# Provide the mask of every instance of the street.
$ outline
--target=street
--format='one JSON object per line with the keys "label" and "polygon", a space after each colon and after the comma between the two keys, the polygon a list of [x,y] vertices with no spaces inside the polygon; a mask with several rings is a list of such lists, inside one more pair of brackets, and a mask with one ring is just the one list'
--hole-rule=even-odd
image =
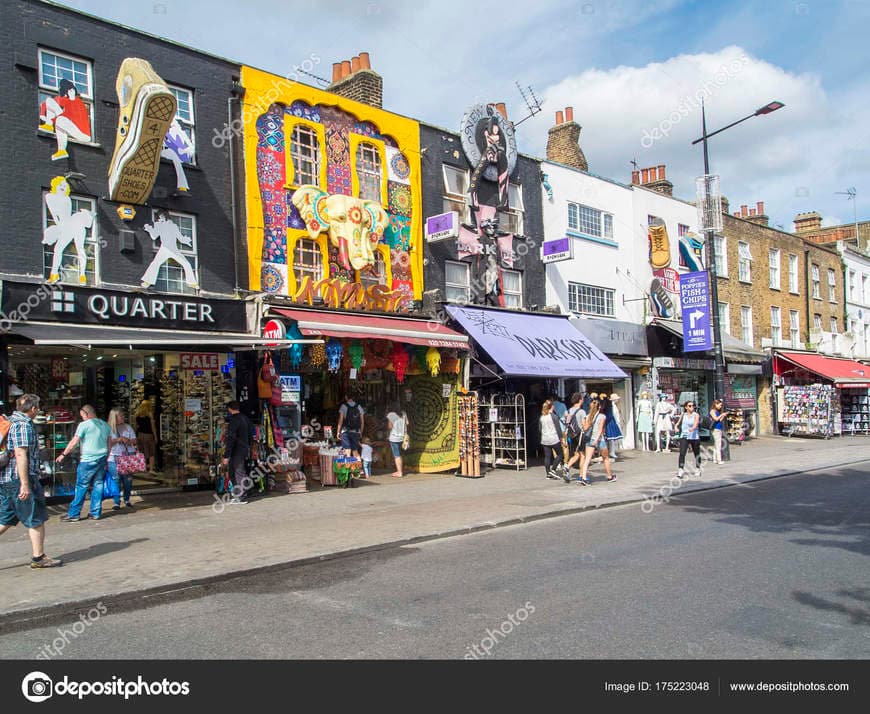
{"label": "street", "polygon": [[59,617],[33,630],[8,632],[0,637],[0,655],[5,658],[77,659],[82,658],[403,658],[483,659],[488,658],[699,658],[867,658],[870,654],[870,588],[867,575],[870,552],[870,460],[851,465],[673,497],[646,510],[636,503],[286,569],[152,597],[153,606],[135,609],[107,605],[79,619]]}

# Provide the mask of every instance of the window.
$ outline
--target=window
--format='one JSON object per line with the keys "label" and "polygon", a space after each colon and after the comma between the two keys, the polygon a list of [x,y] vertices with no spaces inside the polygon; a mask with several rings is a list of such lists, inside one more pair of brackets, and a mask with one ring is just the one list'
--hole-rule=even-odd
{"label": "window", "polygon": [[832,269],[828,269],[829,300],[831,302],[835,304],[837,300],[836,295],[836,272]]}
{"label": "window", "polygon": [[814,329],[818,332],[822,332],[822,319],[820,314],[814,314]]}
{"label": "window", "polygon": [[727,258],[727,244],[725,236],[719,235],[714,235],[714,245],[716,268],[716,274],[719,276],[727,277],[728,273]]}
{"label": "window", "polygon": [[862,287],[861,302],[865,304],[870,303],[870,292],[867,290],[870,289],[870,285],[868,285],[868,274],[862,274]]}
{"label": "window", "polygon": [[800,339],[799,314],[798,310],[789,310],[789,316],[790,322],[789,326],[790,330],[790,343],[792,348],[801,348],[802,346]]}
{"label": "window", "polygon": [[838,320],[836,316],[832,316],[830,319],[830,331],[835,334],[839,333],[838,332]]}
{"label": "window", "polygon": [[751,345],[753,344],[752,309],[751,306],[741,306],[741,338],[744,343]]}
{"label": "window", "polygon": [[568,289],[569,310],[578,313],[612,317],[615,315],[614,308],[614,302],[615,290],[583,284],[569,282]]}
{"label": "window", "polygon": [[522,308],[523,304],[522,295],[522,275],[521,271],[502,269],[502,282],[505,307]]}
{"label": "window", "polygon": [[293,269],[296,281],[297,290],[301,285],[306,276],[310,276],[313,282],[319,281],[323,273],[322,253],[318,242],[314,240],[305,238],[301,238],[296,241],[294,249],[293,260]]}
{"label": "window", "polygon": [[738,279],[742,282],[751,282],[751,265],[752,257],[747,243],[742,242],[738,242]]}
{"label": "window", "polygon": [[469,208],[467,198],[469,183],[469,172],[443,163],[442,170],[444,187],[443,212],[457,211],[461,222],[470,222]]}
{"label": "window", "polygon": [[505,218],[504,230],[510,233],[522,235],[523,231],[523,226],[524,206],[522,196],[522,188],[519,184],[510,183],[508,193],[508,212],[504,214]]}
{"label": "window", "polygon": [[781,289],[780,278],[780,250],[776,249],[769,249],[769,287],[772,289],[779,290]]}
{"label": "window", "polygon": [[781,312],[780,307],[771,307],[770,319],[771,323],[771,339],[773,346],[779,346],[782,341]]}
{"label": "window", "polygon": [[854,270],[850,270],[848,280],[849,278],[849,283],[848,287],[849,293],[849,299],[854,302],[856,301],[856,273]]}
{"label": "window", "polygon": [[[181,237],[176,237],[176,247],[179,253],[186,261],[188,268],[173,258],[164,261],[160,267],[154,281],[154,288],[165,292],[195,294],[197,289],[187,283],[192,282],[198,286],[198,259],[195,216],[171,212],[165,212],[166,217],[177,227]],[[156,255],[165,241],[161,238],[159,242],[153,241],[153,249]],[[152,222],[157,219],[159,211],[152,211]]]}
{"label": "window", "polygon": [[718,305],[719,319],[719,323],[721,330],[729,334],[730,334],[730,304],[719,302]]}
{"label": "window", "polygon": [[320,150],[318,137],[316,131],[309,127],[301,124],[296,124],[293,128],[291,135],[290,150],[294,172],[294,185],[299,186],[306,184],[320,186]]}
{"label": "window", "polygon": [[815,299],[820,299],[820,287],[819,266],[813,264],[811,267],[812,289],[812,297]]}
{"label": "window", "polygon": [[613,216],[593,208],[573,203],[568,203],[568,226],[569,230],[575,231],[586,235],[613,241]]}
{"label": "window", "polygon": [[386,285],[386,266],[381,253],[379,250],[375,250],[375,258],[374,263],[359,271],[358,274],[358,280],[366,290],[370,287],[376,285]]}
{"label": "window", "polygon": [[189,160],[184,162],[190,164],[195,164],[195,125],[193,92],[187,89],[169,85],[167,86],[175,96],[177,101],[177,109],[176,118],[179,125],[190,141],[191,147]]}
{"label": "window", "polygon": [[[85,106],[87,114],[87,122],[76,120],[73,106],[69,117],[74,126],[67,134],[72,141],[91,142],[94,136],[93,127],[94,122],[93,101],[93,75],[91,63],[80,58],[51,51],[38,49],[38,99],[40,107],[50,99],[53,104],[60,95],[61,83],[70,82],[75,90],[75,95]],[[55,105],[54,118],[66,113],[66,107]],[[76,135],[76,127],[80,133]],[[64,90],[68,89],[65,83]]]}
{"label": "window", "polygon": [[447,302],[469,303],[471,299],[469,264],[450,261],[445,261],[445,293]]}
{"label": "window", "polygon": [[360,143],[357,150],[356,167],[359,184],[359,199],[372,200],[382,204],[382,175],[380,154],[375,146],[367,143]]}
{"label": "window", "polygon": [[791,253],[788,257],[788,269],[789,291],[795,294],[799,294],[798,281],[798,257]]}
{"label": "window", "polygon": [[[96,204],[94,199],[80,196],[71,195],[71,218],[65,220],[73,220],[80,210],[89,211],[94,216],[90,226],[86,227],[84,244],[85,274],[87,285],[99,285],[98,219],[96,215]],[[54,262],[55,244],[49,245],[43,244],[43,275],[47,280],[55,271],[60,277],[60,281],[66,283],[81,284],[79,256],[73,240],[63,250],[62,256],[58,256],[58,264]],[[43,200],[43,227],[47,228],[56,225],[53,215]],[[64,216],[57,216],[63,221]],[[83,221],[85,225],[89,222]]]}

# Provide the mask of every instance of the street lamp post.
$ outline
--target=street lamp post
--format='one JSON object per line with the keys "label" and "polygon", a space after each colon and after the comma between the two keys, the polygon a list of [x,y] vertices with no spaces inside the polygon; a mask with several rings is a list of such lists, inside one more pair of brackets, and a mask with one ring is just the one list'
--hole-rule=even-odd
{"label": "street lamp post", "polygon": [[708,134],[706,127],[705,107],[702,100],[702,136],[692,142],[693,146],[703,141],[704,177],[704,215],[706,219],[703,227],[707,249],[708,269],[712,305],[711,324],[713,331],[713,343],[715,366],[715,392],[714,397],[720,399],[724,398],[724,377],[725,367],[718,304],[718,295],[717,272],[714,238],[715,228],[709,215],[711,174],[710,176],[707,140],[713,136],[756,116],[768,114],[784,106],[783,102],[773,101],[758,109],[751,114]]}

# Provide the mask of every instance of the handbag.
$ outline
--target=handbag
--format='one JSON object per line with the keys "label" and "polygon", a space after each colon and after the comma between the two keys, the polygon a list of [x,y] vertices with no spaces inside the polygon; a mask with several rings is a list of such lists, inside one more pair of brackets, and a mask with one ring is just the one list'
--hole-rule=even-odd
{"label": "handbag", "polygon": [[258,397],[261,399],[271,399],[273,395],[273,385],[277,382],[275,369],[271,356],[268,352],[264,358],[262,366],[258,374]]}
{"label": "handbag", "polygon": [[127,475],[144,472],[146,470],[146,466],[144,454],[135,449],[131,450],[129,446],[125,446],[126,453],[115,457],[116,468],[119,475]]}
{"label": "handbag", "polygon": [[409,449],[410,445],[410,436],[408,430],[408,422],[406,414],[403,412],[402,416],[404,423],[404,433],[401,448],[405,451]]}

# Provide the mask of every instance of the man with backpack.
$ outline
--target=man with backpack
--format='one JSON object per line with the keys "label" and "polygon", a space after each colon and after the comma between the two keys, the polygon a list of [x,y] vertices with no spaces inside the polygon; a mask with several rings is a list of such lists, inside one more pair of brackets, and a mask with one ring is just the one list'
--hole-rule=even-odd
{"label": "man with backpack", "polygon": [[61,566],[63,561],[46,556],[44,552],[45,522],[48,517],[44,493],[40,480],[40,464],[38,439],[31,420],[38,413],[40,398],[32,394],[24,394],[16,400],[16,410],[8,421],[8,432],[1,441],[7,455],[0,458],[0,463],[7,462],[0,469],[0,535],[20,522],[28,529],[32,548],[31,569],[37,569]]}
{"label": "man with backpack", "polygon": [[364,412],[361,406],[355,402],[351,395],[345,394],[344,400],[339,409],[339,416],[336,431],[340,438],[342,448],[349,454],[359,459],[361,446],[361,435],[364,430]]}
{"label": "man with backpack", "polygon": [[576,464],[578,469],[582,468],[582,461],[586,444],[584,439],[583,424],[587,414],[583,407],[584,400],[579,392],[575,392],[570,399],[571,406],[565,414],[563,419],[565,423],[565,432],[571,453],[563,468],[563,480],[570,483],[570,467]]}
{"label": "man with backpack", "polygon": [[250,420],[240,410],[240,403],[234,400],[227,403],[227,409],[230,415],[227,421],[226,436],[224,446],[224,452],[223,465],[228,467],[233,484],[233,495],[227,504],[234,505],[243,505],[248,503],[247,494],[251,482],[247,473],[246,462],[250,456],[251,450],[253,426]]}

